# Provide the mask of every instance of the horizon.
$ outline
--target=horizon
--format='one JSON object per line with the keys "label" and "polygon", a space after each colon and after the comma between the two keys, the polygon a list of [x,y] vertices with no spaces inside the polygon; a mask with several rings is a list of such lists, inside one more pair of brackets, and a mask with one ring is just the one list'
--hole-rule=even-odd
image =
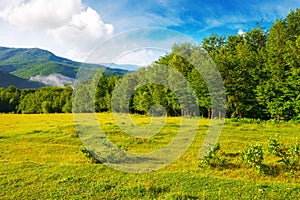
{"label": "horizon", "polygon": [[[204,38],[208,37],[212,34],[223,35],[242,34],[247,31],[253,29],[258,22],[264,28],[269,29],[271,25],[275,20],[286,16],[290,11],[300,7],[300,2],[296,0],[286,2],[265,0],[258,2],[251,1],[247,2],[231,1],[209,1],[203,0],[195,2],[190,0],[186,0],[173,2],[168,0],[152,0],[142,4],[133,0],[131,1],[119,1],[115,3],[105,0],[96,2],[91,0],[66,0],[62,2],[57,0],[50,1],[42,0],[3,0],[0,4],[0,33],[2,36],[0,39],[0,46],[20,48],[38,48],[49,51],[58,56],[76,61],[83,62],[87,59],[93,49],[103,42],[118,35],[134,29],[154,27],[176,31],[189,37],[199,44]],[[132,64],[144,66],[152,62],[166,52],[154,52],[142,51],[137,53],[136,52],[119,59],[119,64]],[[157,38],[150,38],[155,42]]]}
{"label": "horizon", "polygon": [[[120,69],[130,71],[134,71],[138,69],[138,68],[147,67],[147,65],[138,65],[130,63],[100,63],[86,62],[76,61],[65,57],[59,56],[52,52],[48,50],[42,49],[38,47],[21,48],[15,47],[0,46],[0,48],[18,49],[37,49],[42,51],[46,51],[52,54],[57,57],[70,60],[71,61],[78,62],[84,64],[90,64],[99,65],[114,69]],[[128,69],[124,67],[126,66],[131,66],[135,68],[133,69]]]}

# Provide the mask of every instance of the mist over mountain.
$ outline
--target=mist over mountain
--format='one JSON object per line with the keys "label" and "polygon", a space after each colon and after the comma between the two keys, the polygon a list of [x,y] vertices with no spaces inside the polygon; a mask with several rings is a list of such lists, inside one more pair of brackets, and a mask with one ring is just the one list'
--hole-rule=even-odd
{"label": "mist over mountain", "polygon": [[[79,69],[84,69],[85,73],[85,76],[89,77],[93,75],[97,69],[102,69],[104,73],[108,76],[123,75],[129,72],[126,68],[120,69],[115,64],[113,68],[108,67],[104,65],[84,63],[73,61],[65,58],[59,57],[48,51],[36,48],[16,48],[0,47],[0,69],[8,73],[2,73],[1,76],[5,76],[14,75],[15,78],[18,77],[24,79],[38,81],[44,84],[49,85],[60,85],[69,84],[74,81],[75,78]],[[14,81],[9,80],[15,80],[12,78],[2,78],[3,86],[6,85],[16,85]],[[17,87],[22,87],[19,83]],[[4,80],[8,81],[4,84]],[[20,83],[20,80],[17,82]]]}
{"label": "mist over mountain", "polygon": [[42,83],[46,85],[53,86],[62,86],[72,84],[75,80],[75,79],[64,76],[60,74],[50,74],[52,75],[44,76],[37,75],[30,78],[31,81],[34,81]]}
{"label": "mist over mountain", "polygon": [[20,89],[29,88],[37,88],[45,86],[45,84],[38,82],[36,82],[21,78],[8,73],[8,72],[1,70],[0,71],[0,87],[6,88],[12,85]]}

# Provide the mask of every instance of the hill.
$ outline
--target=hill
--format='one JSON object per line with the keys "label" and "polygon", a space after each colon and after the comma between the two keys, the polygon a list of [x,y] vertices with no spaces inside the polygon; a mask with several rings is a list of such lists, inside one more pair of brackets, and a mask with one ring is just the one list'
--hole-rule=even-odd
{"label": "hill", "polygon": [[[53,74],[60,74],[67,77],[75,78],[77,73],[78,69],[83,66],[86,68],[94,68],[103,69],[108,76],[117,75],[123,75],[129,71],[123,69],[109,68],[103,65],[89,64],[73,61],[65,58],[59,57],[48,51],[36,48],[14,48],[0,47],[0,69],[8,72],[16,76],[26,79],[30,79],[30,77],[38,75],[43,76],[47,76]],[[93,69],[91,73],[95,73]]]}
{"label": "hill", "polygon": [[6,88],[7,87],[11,85],[13,85],[20,89],[27,88],[38,88],[46,85],[43,84],[38,82],[36,82],[32,81],[18,77],[8,73],[8,72],[1,70],[0,71],[0,87]]}

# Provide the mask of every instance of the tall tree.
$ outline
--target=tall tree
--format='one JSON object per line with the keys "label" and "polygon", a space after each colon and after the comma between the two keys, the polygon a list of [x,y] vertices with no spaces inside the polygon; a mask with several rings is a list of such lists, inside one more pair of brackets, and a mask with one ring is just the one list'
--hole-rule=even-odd
{"label": "tall tree", "polygon": [[300,65],[298,60],[299,56],[299,52],[298,39],[300,35],[300,8],[295,11],[291,11],[286,19],[277,20],[270,29],[270,33],[267,40],[265,69],[267,73],[267,80],[261,83],[257,90],[258,96],[257,98],[261,104],[265,104],[270,115],[278,120],[283,119],[287,120],[298,114],[297,112],[297,108],[299,96],[299,69]]}

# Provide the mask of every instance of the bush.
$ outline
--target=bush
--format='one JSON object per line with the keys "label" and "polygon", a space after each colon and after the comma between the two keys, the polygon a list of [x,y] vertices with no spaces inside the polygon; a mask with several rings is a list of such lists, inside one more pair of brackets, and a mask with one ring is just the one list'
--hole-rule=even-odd
{"label": "bush", "polygon": [[295,142],[289,146],[289,148],[286,147],[282,144],[278,143],[278,138],[270,138],[268,142],[268,146],[267,148],[269,153],[276,156],[280,158],[277,162],[283,163],[284,165],[285,170],[289,171],[293,173],[294,171],[298,170],[299,166],[300,146],[297,142]]}
{"label": "bush", "polygon": [[[280,158],[277,162],[282,163],[286,172],[288,172],[287,176],[294,176],[295,172],[300,169],[300,144],[296,142],[292,143],[291,145],[287,147],[282,144],[278,142],[278,137],[272,138],[268,140],[267,152]],[[241,155],[241,162],[248,167],[253,168],[259,173],[267,175],[278,175],[281,168],[279,165],[274,166],[270,166],[263,164],[264,156],[264,152],[262,146],[257,144],[255,145],[248,145],[245,151]],[[229,165],[228,161],[224,155],[220,150],[220,144],[218,143],[211,147],[211,148],[207,153],[201,160],[198,165],[198,166],[203,168],[212,167],[221,169]]]}
{"label": "bush", "polygon": [[262,173],[264,172],[263,168],[263,164],[262,164],[264,157],[263,158],[263,153],[262,146],[258,145],[248,145],[246,149],[242,154],[242,162],[246,164],[248,167],[255,168],[257,172]]}
{"label": "bush", "polygon": [[300,115],[296,116],[295,116],[288,122],[291,124],[299,124],[300,122]]}
{"label": "bush", "polygon": [[225,166],[226,160],[224,158],[220,158],[219,156],[220,152],[220,144],[218,143],[211,147],[211,148],[204,157],[203,157],[198,165],[198,166],[202,168],[213,167],[217,167],[221,168]]}

